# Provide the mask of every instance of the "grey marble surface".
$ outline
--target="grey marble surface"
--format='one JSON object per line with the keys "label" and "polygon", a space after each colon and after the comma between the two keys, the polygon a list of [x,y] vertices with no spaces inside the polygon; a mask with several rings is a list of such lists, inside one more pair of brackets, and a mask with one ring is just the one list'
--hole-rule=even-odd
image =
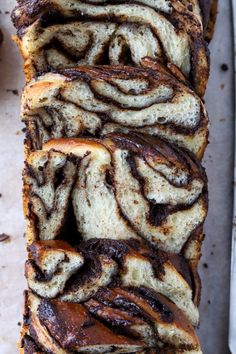
{"label": "grey marble surface", "polygon": [[[231,18],[232,14],[231,1],[227,0],[219,0],[219,10],[214,38],[210,46],[211,52],[211,74],[207,92],[205,99],[211,123],[210,132],[210,143],[205,155],[204,162],[207,168],[209,183],[209,213],[205,227],[206,238],[202,251],[203,255],[201,260],[200,271],[203,286],[200,312],[201,316],[200,335],[204,354],[228,354],[228,318],[230,263],[232,222],[233,186],[234,144],[234,99],[233,84],[234,76],[233,53],[233,31]],[[222,71],[220,66],[224,63],[228,64],[229,71]]]}
{"label": "grey marble surface", "polygon": [[[201,324],[199,332],[204,354],[228,354],[228,321],[230,250],[232,221],[234,123],[233,106],[233,73],[232,24],[231,17],[230,0],[219,0],[219,12],[214,39],[211,45],[211,76],[206,97],[206,103],[211,121],[210,144],[205,155],[204,162],[207,168],[209,180],[210,203],[209,214],[205,229],[206,236],[200,268],[203,285],[201,308]],[[21,92],[24,82],[22,70],[22,62],[17,49],[10,37],[14,30],[10,22],[10,17],[9,13],[15,4],[14,0],[0,0],[0,25],[3,30],[5,38],[4,44],[0,49],[0,195],[0,233],[8,233],[11,237],[11,241],[0,245],[0,354],[17,354],[16,343],[19,337],[19,328],[17,324],[21,319],[22,304],[23,300],[22,292],[25,286],[23,265],[25,257],[25,240],[23,236],[25,226],[23,218],[21,196],[21,171],[23,164],[23,138],[22,127],[19,120],[20,98],[14,90]],[[221,71],[221,63],[227,63],[229,71]]]}

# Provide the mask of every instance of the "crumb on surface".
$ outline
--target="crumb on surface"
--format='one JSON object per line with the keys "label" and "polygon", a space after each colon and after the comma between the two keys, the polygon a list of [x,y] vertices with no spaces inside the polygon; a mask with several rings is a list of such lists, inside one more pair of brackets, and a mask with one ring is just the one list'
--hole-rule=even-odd
{"label": "crumb on surface", "polygon": [[227,64],[226,63],[222,63],[224,64],[221,64],[221,70],[224,71],[228,71],[229,68]]}
{"label": "crumb on surface", "polygon": [[0,234],[0,242],[9,242],[11,238],[11,236],[6,234],[7,233],[4,233]]}
{"label": "crumb on surface", "polygon": [[16,89],[7,89],[6,92],[10,92],[15,95],[18,96],[19,96],[19,91]]}

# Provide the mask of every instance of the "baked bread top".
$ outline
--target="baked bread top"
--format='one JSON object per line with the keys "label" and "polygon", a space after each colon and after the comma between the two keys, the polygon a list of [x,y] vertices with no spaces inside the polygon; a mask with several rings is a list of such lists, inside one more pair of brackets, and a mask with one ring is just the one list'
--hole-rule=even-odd
{"label": "baked bread top", "polygon": [[92,299],[82,304],[67,303],[56,300],[41,299],[29,292],[26,293],[25,319],[22,336],[21,347],[21,354],[45,353],[49,351],[54,354],[85,353],[140,353],[181,354],[201,354],[200,345],[193,328],[183,314],[170,302],[162,296],[144,289],[134,290],[112,289],[104,288]]}
{"label": "baked bread top", "polygon": [[42,0],[34,1],[20,1],[18,6],[13,13],[13,21],[18,30],[18,42],[22,53],[25,59],[25,67],[26,75],[29,79],[41,72],[83,64],[129,64],[138,66],[142,65],[141,58],[148,57],[161,60],[165,64],[170,63],[178,68],[191,82],[196,91],[200,96],[204,94],[209,73],[208,51],[204,38],[204,32],[202,14],[198,1],[158,0],[144,0],[137,2],[133,0],[126,3],[122,1],[102,1],[56,0]]}

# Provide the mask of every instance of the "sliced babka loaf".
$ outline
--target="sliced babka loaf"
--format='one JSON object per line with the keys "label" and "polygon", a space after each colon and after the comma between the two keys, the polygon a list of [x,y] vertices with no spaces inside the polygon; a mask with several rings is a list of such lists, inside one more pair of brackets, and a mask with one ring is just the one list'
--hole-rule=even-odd
{"label": "sliced babka loaf", "polygon": [[129,67],[81,67],[64,70],[60,73],[48,73],[30,82],[25,88],[22,99],[22,119],[26,126],[26,146],[28,152],[42,148],[42,144],[53,138],[86,136],[91,135],[99,137],[107,133],[117,131],[123,132],[136,131],[156,136],[160,136],[189,150],[201,159],[208,141],[208,118],[203,104],[199,98],[190,88],[176,80],[162,65],[151,61],[146,61],[147,65],[157,70]]}
{"label": "sliced babka loaf", "polygon": [[142,65],[142,58],[147,57],[161,60],[165,65],[169,64],[179,69],[182,73],[192,84],[200,96],[204,95],[209,73],[208,49],[204,38],[203,22],[207,22],[210,5],[210,0],[206,1],[207,5],[201,8],[197,0],[182,1],[178,0],[146,0],[136,1],[132,0],[127,2],[108,0],[91,1],[67,0],[27,0],[20,1],[12,16],[14,23],[18,30],[17,42],[18,42],[25,61],[25,71],[28,79],[42,72],[78,65],[110,64],[115,65],[121,64]]}
{"label": "sliced babka loaf", "polygon": [[24,189],[25,211],[29,222],[28,239],[30,243],[37,240],[53,240],[66,233],[66,237],[74,238],[75,244],[81,238],[86,241],[92,238],[123,239],[127,240],[133,238],[146,240],[155,247],[161,250],[176,253],[182,252],[187,259],[199,260],[202,237],[202,226],[207,213],[207,193],[206,178],[204,170],[196,160],[184,151],[160,139],[154,139],[150,137],[134,133],[129,135],[121,134],[111,134],[101,139],[64,139],[52,140],[45,144],[42,150],[31,153],[27,160],[24,175]]}

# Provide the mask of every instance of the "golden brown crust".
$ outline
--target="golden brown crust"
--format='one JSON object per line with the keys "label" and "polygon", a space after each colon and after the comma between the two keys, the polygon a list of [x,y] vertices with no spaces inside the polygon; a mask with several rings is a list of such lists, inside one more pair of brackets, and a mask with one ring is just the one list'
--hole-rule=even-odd
{"label": "golden brown crust", "polygon": [[[43,354],[45,350],[55,354],[64,354],[72,352],[99,353],[126,353],[131,352],[148,354],[152,348],[148,349],[148,345],[143,340],[155,340],[157,345],[156,350],[162,354],[167,353],[201,353],[199,342],[192,327],[178,309],[170,302],[161,296],[152,294],[144,289],[137,291],[117,289],[112,290],[104,288],[94,299],[82,304],[73,304],[52,300],[39,299],[30,292],[26,294],[25,322],[23,326],[21,345],[21,353],[28,354]],[[158,336],[151,338],[151,331],[157,332]],[[142,332],[142,328],[150,332],[149,336]],[[144,335],[142,340],[137,337]],[[136,330],[136,339],[134,336]]]}

